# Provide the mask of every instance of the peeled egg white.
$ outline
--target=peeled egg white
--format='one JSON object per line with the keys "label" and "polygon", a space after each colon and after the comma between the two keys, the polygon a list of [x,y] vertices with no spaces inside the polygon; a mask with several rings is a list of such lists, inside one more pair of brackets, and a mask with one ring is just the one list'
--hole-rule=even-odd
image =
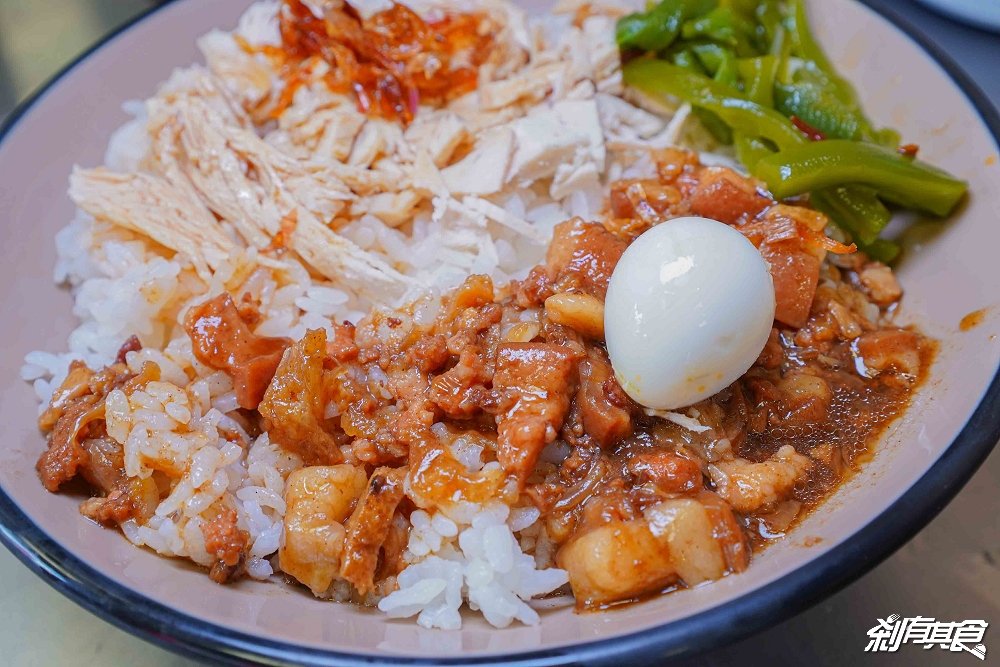
{"label": "peeled egg white", "polygon": [[775,312],[775,295],[768,267],[757,249],[740,232],[725,224],[705,218],[687,217],[664,222],[643,233],[624,252],[612,275],[605,304],[605,333],[608,352],[619,383],[633,399],[647,408],[669,410],[691,405],[720,391],[742,376],[758,357],[768,339]]}

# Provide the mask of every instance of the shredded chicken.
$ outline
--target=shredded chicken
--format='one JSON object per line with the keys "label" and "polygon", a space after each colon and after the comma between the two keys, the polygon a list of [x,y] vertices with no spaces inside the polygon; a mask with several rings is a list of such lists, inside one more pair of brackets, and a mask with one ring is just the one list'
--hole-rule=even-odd
{"label": "shredded chicken", "polygon": [[424,149],[437,167],[442,168],[448,165],[458,146],[469,138],[469,131],[462,119],[454,112],[444,110],[418,116],[406,131],[405,140],[417,150]]}
{"label": "shredded chicken", "polygon": [[460,161],[442,170],[441,174],[445,185],[450,192],[458,194],[481,195],[489,195],[501,191],[506,181],[506,175],[516,144],[514,131],[507,126],[486,132],[480,136],[473,151]]}
{"label": "shredded chicken", "polygon": [[76,168],[70,178],[69,195],[76,205],[97,219],[146,235],[167,248],[187,256],[194,264],[199,274],[207,279],[235,249],[235,245],[222,231],[209,211],[197,201],[193,200],[161,178],[148,174],[116,174],[101,168],[88,170]]}
{"label": "shredded chicken", "polygon": [[[344,209],[353,194],[329,164],[301,162],[281,152],[249,131],[231,122],[196,95],[187,95],[158,107],[158,114],[151,122],[155,135],[154,152],[159,170],[180,190],[196,193],[199,202],[235,227],[248,244],[264,249],[281,229],[281,222],[291,211],[297,215],[297,224],[286,244],[321,273],[379,301],[395,302],[416,284],[380,259],[362,250],[324,225]],[[246,169],[248,164],[254,167],[257,180],[252,180]],[[213,219],[212,226],[221,235]]]}

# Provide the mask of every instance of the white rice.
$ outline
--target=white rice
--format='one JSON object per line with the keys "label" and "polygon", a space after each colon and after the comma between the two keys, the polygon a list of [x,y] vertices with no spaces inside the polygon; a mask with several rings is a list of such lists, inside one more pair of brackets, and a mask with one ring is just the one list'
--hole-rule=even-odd
{"label": "white rice", "polygon": [[505,504],[493,503],[479,510],[468,523],[459,523],[442,513],[429,514],[420,509],[411,514],[412,526],[405,558],[411,563],[397,578],[399,588],[379,602],[378,607],[392,618],[417,616],[417,623],[423,627],[450,630],[461,628],[460,608],[464,599],[472,610],[481,612],[487,621],[497,627],[506,627],[515,619],[532,626],[539,622],[539,615],[527,602],[536,596],[552,592],[568,582],[567,572],[556,568],[537,569],[535,558],[523,552],[515,534],[532,526],[538,518],[538,511],[533,508],[511,510]]}

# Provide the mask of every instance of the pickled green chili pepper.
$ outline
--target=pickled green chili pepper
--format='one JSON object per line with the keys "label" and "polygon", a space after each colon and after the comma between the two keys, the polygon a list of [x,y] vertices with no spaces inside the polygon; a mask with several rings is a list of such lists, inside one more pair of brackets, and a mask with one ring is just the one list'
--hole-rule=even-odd
{"label": "pickled green chili pepper", "polygon": [[739,78],[740,76],[737,65],[737,59],[730,53],[724,53],[723,57],[713,77],[714,81],[728,86],[734,90],[738,90]]}
{"label": "pickled green chili pepper", "polygon": [[[827,115],[839,116],[843,118],[849,112],[857,124],[859,133],[852,136],[846,136],[842,133],[829,132],[830,136],[862,139],[895,149],[899,142],[899,135],[893,130],[875,130],[865,115],[857,97],[855,89],[847,80],[840,76],[810,31],[803,0],[792,0],[791,14],[787,23],[793,48],[806,63],[797,75],[806,82],[815,84],[823,90],[825,96],[835,97],[843,106],[840,111],[828,110]],[[796,115],[820,130],[821,119],[816,117],[815,122],[807,120],[804,115],[797,113]]]}
{"label": "pickled green chili pepper", "polygon": [[749,37],[754,31],[754,26],[744,19],[738,16],[728,7],[720,6],[704,15],[687,21],[682,26],[681,35],[683,39],[688,40],[703,38],[729,47],[736,50],[739,55],[744,56],[753,55],[754,49],[749,42]]}
{"label": "pickled green chili pepper", "polygon": [[733,52],[717,44],[711,43],[697,44],[690,47],[690,51],[695,54],[703,67],[708,71],[710,75],[714,75],[725,58]]}
{"label": "pickled green chili pepper", "polygon": [[833,138],[859,140],[863,138],[863,132],[868,123],[851,108],[830,92],[815,83],[804,83],[777,84],[774,89],[775,108],[788,117],[795,116],[823,133],[826,137]]}
{"label": "pickled green chili pepper", "polygon": [[786,119],[777,112],[750,101],[732,96],[718,98],[704,98],[701,103],[711,110],[732,126],[736,127],[749,136],[758,136],[770,140],[780,149],[784,146],[793,145],[804,139],[797,129]]}
{"label": "pickled green chili pepper", "polygon": [[737,68],[744,83],[744,93],[751,101],[766,107],[774,107],[774,94],[775,80],[778,64],[778,58],[772,55],[754,58],[740,59],[737,63]]}
{"label": "pickled green chili pepper", "polygon": [[691,111],[698,119],[704,127],[715,140],[721,144],[726,145],[732,144],[734,140],[732,129],[721,119],[716,115],[709,111],[703,108],[695,108]]}
{"label": "pickled green chili pepper", "polygon": [[[740,92],[693,72],[659,61],[647,59],[633,61],[624,68],[624,78],[626,83],[651,93],[671,94],[700,108],[711,110],[736,130],[736,148],[742,161],[754,175],[763,180],[775,191],[767,174],[761,171],[761,163],[781,161],[780,154],[774,154],[766,140],[782,151],[797,149],[808,144],[806,138],[780,113],[749,100]],[[838,189],[835,193],[813,192],[811,196],[830,201],[823,211],[847,232],[870,239],[886,225],[890,217],[888,210],[875,199],[853,186]]]}
{"label": "pickled green chili pepper", "polygon": [[[717,141],[730,146],[734,141],[734,133],[730,126],[715,114],[705,108],[698,108],[694,110],[697,116]],[[725,52],[712,80],[736,90],[738,85],[739,75],[736,66],[736,58],[729,52]]]}
{"label": "pickled green chili pepper", "polygon": [[791,0],[792,9],[787,24],[789,29],[791,41],[800,57],[805,60],[814,63],[829,81],[834,92],[844,103],[854,107],[858,107],[857,98],[853,86],[838,74],[823,50],[813,36],[809,27],[804,4],[802,0]]}
{"label": "pickled green chili pepper", "polygon": [[813,62],[804,61],[790,73],[787,69],[779,79],[776,91],[776,107],[787,115],[795,115],[832,137],[868,141],[892,148],[897,148],[900,136],[893,130],[875,130],[857,102],[844,102],[826,74]]}
{"label": "pickled green chili pepper", "polygon": [[[773,90],[778,61],[775,56],[765,56],[757,58],[742,59],[737,62],[737,68],[744,83],[744,94],[753,102],[765,107],[773,107]],[[742,132],[734,132],[734,141],[740,161],[752,172],[756,164],[759,160],[772,154],[775,150],[763,140],[747,135]]]}
{"label": "pickled green chili pepper", "polygon": [[891,262],[900,252],[900,247],[890,241],[878,238],[878,234],[890,222],[892,214],[878,198],[875,190],[862,186],[840,187],[810,192],[810,202],[814,208],[826,215],[842,229],[850,234],[860,250],[866,253],[872,259],[886,263]]}
{"label": "pickled green chili pepper", "polygon": [[[701,64],[700,60],[692,49],[682,49],[671,53],[669,57],[676,66],[689,70],[703,76],[707,69]],[[715,69],[707,71],[714,73]]]}
{"label": "pickled green chili pepper", "polygon": [[934,167],[915,160],[907,160],[895,152],[872,144],[842,140],[830,140],[783,147],[780,153],[761,159],[756,165],[755,174],[767,182],[774,196],[780,199],[807,192],[849,184],[864,184],[876,189],[882,197],[908,208],[925,211],[938,216],[946,216],[952,212],[967,191],[967,184]]}
{"label": "pickled green chili pepper", "polygon": [[901,135],[897,130],[890,128],[884,128],[880,130],[873,130],[870,135],[865,138],[881,146],[894,150],[899,147],[901,140]]}
{"label": "pickled green chili pepper", "polygon": [[647,92],[673,95],[695,106],[711,111],[733,128],[751,137],[763,137],[774,143],[779,149],[804,142],[805,138],[786,118],[776,111],[749,100],[740,92],[729,86],[693,72],[662,61],[651,59],[638,59],[627,64],[623,70],[624,82]]}
{"label": "pickled green chili pepper", "polygon": [[889,263],[897,257],[901,249],[896,243],[885,239],[877,238],[873,243],[869,244],[858,243],[859,249],[867,254],[871,259],[885,263]]}
{"label": "pickled green chili pepper", "polygon": [[775,44],[784,37],[784,28],[782,24],[783,17],[779,3],[772,0],[766,0],[757,4],[754,13],[757,25],[756,32],[758,47],[761,52],[776,55],[780,52],[780,44]]}
{"label": "pickled green chili pepper", "polygon": [[[733,143],[733,133],[729,126],[721,119],[709,110],[699,107],[693,109],[694,114],[709,133],[716,141],[727,145]],[[700,60],[693,49],[676,50],[671,57],[675,65],[686,70],[699,77],[704,78],[704,69],[701,65]],[[715,68],[715,73],[719,73],[723,59],[732,57],[724,51],[719,55],[720,59]]]}
{"label": "pickled green chili pepper", "polygon": [[717,7],[710,12],[700,17],[691,19],[682,25],[681,33],[682,39],[689,40],[704,38],[732,47],[736,46],[734,18],[731,10],[727,7]]}
{"label": "pickled green chili pepper", "polygon": [[774,150],[761,139],[750,137],[741,133],[734,133],[734,144],[736,148],[738,160],[752,173],[759,160],[774,154]]}
{"label": "pickled green chili pepper", "polygon": [[[720,0],[718,5],[728,8],[737,13],[744,15],[751,15],[756,11],[761,0]],[[775,0],[769,0],[772,2]]]}
{"label": "pickled green chili pepper", "polygon": [[[890,261],[900,250],[894,243],[877,237],[892,218],[883,201],[943,216],[953,210],[966,191],[966,184],[937,169],[894,153],[901,139],[893,129],[875,130],[866,116],[850,83],[839,75],[809,29],[803,0],[666,0],[644,13],[623,18],[619,25],[619,44],[656,51],[667,61],[635,59],[624,68],[625,83],[650,93],[669,95],[691,104],[698,119],[718,141],[734,144],[739,158],[752,174],[765,182],[778,200],[808,191],[813,206],[851,236],[861,249],[877,260]],[[825,141],[811,143],[804,132],[814,127]]]}
{"label": "pickled green chili pepper", "polygon": [[711,11],[717,5],[717,0],[664,0],[646,12],[633,13],[620,19],[616,28],[616,41],[621,48],[639,49],[646,51],[660,51],[670,46],[679,35],[683,24],[687,21]]}
{"label": "pickled green chili pepper", "polygon": [[852,186],[849,190],[845,185],[811,192],[810,201],[814,208],[825,214],[851,235],[858,244],[869,245],[875,242],[879,234],[890,222],[892,214],[878,198],[875,190],[862,186]]}

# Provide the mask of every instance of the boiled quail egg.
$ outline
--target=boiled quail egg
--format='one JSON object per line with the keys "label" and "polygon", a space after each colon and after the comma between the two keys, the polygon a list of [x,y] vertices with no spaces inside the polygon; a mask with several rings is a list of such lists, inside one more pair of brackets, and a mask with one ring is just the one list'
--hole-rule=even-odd
{"label": "boiled quail egg", "polygon": [[607,348],[618,382],[632,398],[645,407],[657,410],[671,410],[693,404],[722,390],[743,375],[757,359],[769,337],[775,311],[775,296],[768,266],[754,245],[735,229],[717,221],[696,217],[685,217],[661,223],[639,236],[624,252],[611,277],[605,305],[605,328]]}

